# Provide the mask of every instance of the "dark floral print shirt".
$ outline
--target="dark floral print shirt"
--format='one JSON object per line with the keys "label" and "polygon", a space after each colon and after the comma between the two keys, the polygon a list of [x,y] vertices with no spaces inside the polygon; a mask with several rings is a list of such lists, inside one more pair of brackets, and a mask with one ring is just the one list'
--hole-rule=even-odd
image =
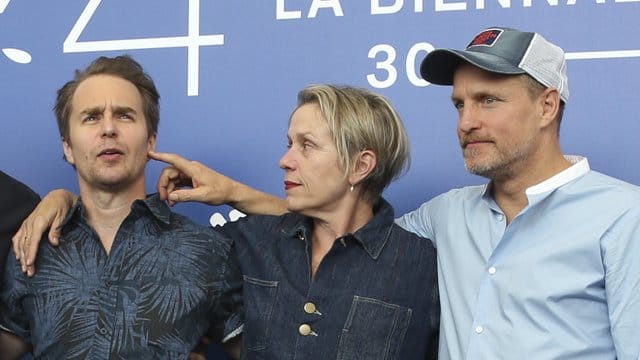
{"label": "dark floral print shirt", "polygon": [[53,247],[45,239],[41,243],[36,263],[35,277],[29,278],[21,272],[19,263],[9,254],[2,289],[2,305],[0,316],[2,326],[32,344],[34,357],[44,359],[185,359],[204,334],[219,339],[241,330],[241,278],[232,242],[208,228],[202,227],[171,211],[156,195],[134,202],[130,213],[118,230],[111,251],[107,254],[96,233],[87,222],[84,207],[79,200],[65,220],[59,247]]}

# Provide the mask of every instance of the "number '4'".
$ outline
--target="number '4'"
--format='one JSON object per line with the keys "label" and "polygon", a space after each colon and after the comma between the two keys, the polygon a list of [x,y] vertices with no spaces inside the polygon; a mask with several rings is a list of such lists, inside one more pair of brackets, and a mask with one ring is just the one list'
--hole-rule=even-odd
{"label": "number '4'", "polygon": [[82,33],[102,1],[103,0],[90,0],[64,41],[63,48],[63,53],[71,53],[105,51],[149,49],[186,47],[188,49],[187,89],[187,96],[198,96],[199,90],[199,51],[201,46],[207,46],[224,45],[224,34],[206,35],[200,35],[199,31],[200,11],[200,0],[189,0],[188,23],[188,35],[186,36],[110,40],[94,41],[78,41]]}

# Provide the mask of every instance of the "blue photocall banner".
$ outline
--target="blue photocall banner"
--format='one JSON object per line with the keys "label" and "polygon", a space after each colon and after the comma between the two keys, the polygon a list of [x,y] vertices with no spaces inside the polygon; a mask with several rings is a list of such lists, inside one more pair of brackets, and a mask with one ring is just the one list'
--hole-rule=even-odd
{"label": "blue photocall banner", "polygon": [[[349,84],[373,89],[388,97],[396,105],[408,129],[412,147],[412,166],[408,173],[384,193],[400,215],[419,206],[422,202],[448,189],[487,181],[466,173],[456,135],[457,115],[450,101],[451,87],[432,86],[420,78],[418,69],[423,56],[437,47],[463,48],[482,28],[498,25],[536,31],[565,49],[569,60],[568,69],[571,94],[561,129],[561,142],[565,153],[586,155],[594,169],[640,185],[638,134],[640,130],[638,95],[640,79],[640,0],[243,0],[211,1],[92,0],[86,1],[0,0],[0,168],[27,184],[42,195],[57,187],[77,190],[76,172],[62,160],[62,147],[52,109],[56,90],[97,56],[128,53],[140,62],[155,80],[161,94],[161,118],[158,140],[159,151],[174,152],[201,162],[229,176],[273,194],[283,195],[283,173],[277,162],[286,149],[286,128],[299,90],[311,83]],[[229,207],[213,208],[197,204],[180,204],[175,209],[204,224],[214,212],[228,219]],[[152,161],[148,168],[147,189],[152,193],[162,165]],[[222,356],[213,349],[210,358]]]}
{"label": "blue photocall banner", "polygon": [[[283,173],[277,162],[286,149],[286,127],[299,90],[310,83],[339,83],[366,87],[384,94],[396,105],[408,129],[412,147],[412,166],[408,173],[384,193],[399,214],[415,208],[424,201],[451,188],[486,182],[465,172],[456,134],[456,114],[450,100],[451,87],[433,86],[420,78],[418,68],[423,56],[436,47],[463,48],[482,28],[498,25],[536,31],[567,50],[571,95],[561,129],[561,140],[564,152],[588,156],[592,168],[640,185],[639,155],[637,141],[640,130],[637,107],[640,57],[640,0],[354,0],[156,1],[92,0],[86,1],[0,0],[0,96],[2,127],[0,134],[0,168],[44,194],[58,186],[78,191],[75,171],[62,160],[62,149],[52,109],[56,90],[97,56],[128,53],[138,60],[153,77],[161,93],[161,118],[158,142],[159,151],[175,152],[197,160],[232,177],[269,192],[283,196]],[[202,205],[178,205],[175,209],[205,224],[216,210],[228,217],[228,207],[213,208]],[[148,173],[148,190],[152,192],[162,164],[151,162]]]}

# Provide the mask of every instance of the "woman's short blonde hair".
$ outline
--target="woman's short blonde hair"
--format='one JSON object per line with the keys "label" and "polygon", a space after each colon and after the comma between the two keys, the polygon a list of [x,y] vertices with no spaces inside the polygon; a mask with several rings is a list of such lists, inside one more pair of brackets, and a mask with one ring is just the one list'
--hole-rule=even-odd
{"label": "woman's short blonde hair", "polygon": [[329,85],[309,85],[298,93],[298,107],[308,104],[317,104],[324,118],[327,122],[336,146],[340,164],[343,168],[346,174],[351,167],[354,157],[363,150],[371,150],[377,155],[377,166],[360,185],[373,201],[378,198],[389,183],[401,175],[408,169],[410,161],[410,148],[407,134],[403,124],[397,112],[385,97],[365,89],[347,86]]}

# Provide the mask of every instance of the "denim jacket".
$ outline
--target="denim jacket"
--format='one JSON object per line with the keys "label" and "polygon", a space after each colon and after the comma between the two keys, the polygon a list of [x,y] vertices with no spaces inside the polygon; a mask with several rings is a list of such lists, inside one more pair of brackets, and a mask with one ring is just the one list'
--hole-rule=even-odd
{"label": "denim jacket", "polygon": [[311,237],[313,230],[311,218],[292,213],[281,216],[250,216],[218,229],[235,241],[241,269],[244,275],[243,291],[245,310],[242,352],[242,359],[371,359],[430,359],[436,357],[439,325],[439,305],[436,275],[436,255],[432,242],[406,231],[395,225],[392,207],[382,198],[372,220],[361,229],[338,239],[322,261],[312,280],[310,266]]}

